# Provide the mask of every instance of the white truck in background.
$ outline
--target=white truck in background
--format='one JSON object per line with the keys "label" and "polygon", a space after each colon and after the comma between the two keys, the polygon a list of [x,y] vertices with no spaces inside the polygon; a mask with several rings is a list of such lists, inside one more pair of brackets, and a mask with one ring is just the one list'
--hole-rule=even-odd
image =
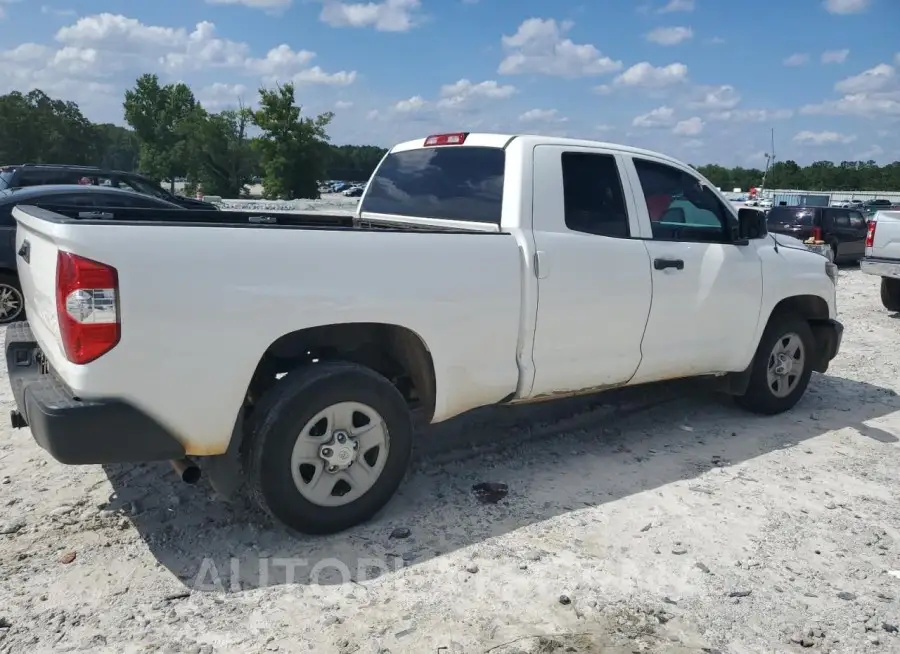
{"label": "white truck in background", "polygon": [[310,533],[337,532],[367,520],[388,502],[404,478],[413,443],[413,410],[435,423],[488,404],[529,402],[675,378],[709,376],[749,411],[770,415],[788,410],[802,397],[813,371],[824,372],[839,349],[843,328],[836,318],[836,267],[795,239],[767,234],[764,212],[735,208],[689,165],[658,153],[605,143],[538,136],[458,133],[408,141],[392,148],[372,175],[355,217],[227,212],[166,212],[114,208],[107,219],[80,216],[78,207],[16,207],[18,263],[29,321],[8,327],[6,344],[9,378],[16,400],[13,425],[30,427],[36,441],[63,464],[171,460],[186,480],[195,481],[200,467],[226,496],[244,481],[264,509],[293,530]]}
{"label": "white truck in background", "polygon": [[889,311],[900,312],[900,211],[880,210],[869,220],[864,256],[860,263],[861,272],[881,277],[880,295],[883,306]]}

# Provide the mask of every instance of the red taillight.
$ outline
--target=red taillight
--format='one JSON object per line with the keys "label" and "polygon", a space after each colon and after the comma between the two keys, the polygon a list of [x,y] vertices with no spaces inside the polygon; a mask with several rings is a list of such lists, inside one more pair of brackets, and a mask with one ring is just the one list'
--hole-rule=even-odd
{"label": "red taillight", "polygon": [[463,145],[469,133],[450,133],[446,134],[434,135],[427,137],[424,144],[427,148],[429,146],[446,145]]}
{"label": "red taillight", "polygon": [[865,247],[869,248],[873,247],[876,228],[877,222],[873,220],[874,221],[868,221],[867,226],[867,232],[865,240]]}
{"label": "red taillight", "polygon": [[820,227],[814,227],[813,230],[813,237],[815,241],[822,241],[822,231]]}
{"label": "red taillight", "polygon": [[85,364],[97,359],[115,347],[120,339],[121,332],[118,307],[118,276],[115,268],[68,252],[59,251],[57,261],[56,290],[57,311],[61,337],[67,359],[76,364]]}

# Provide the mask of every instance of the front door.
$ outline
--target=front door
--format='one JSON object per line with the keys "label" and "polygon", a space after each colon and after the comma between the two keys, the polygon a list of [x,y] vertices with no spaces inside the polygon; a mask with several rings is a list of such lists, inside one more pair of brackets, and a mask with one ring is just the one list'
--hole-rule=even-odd
{"label": "front door", "polygon": [[640,213],[649,229],[644,241],[652,267],[653,298],[651,311],[641,345],[642,363],[631,382],[638,383],[744,369],[745,357],[756,332],[762,296],[762,266],[755,240],[744,246],[732,244],[736,219],[716,195],[689,172],[665,162],[635,157],[630,168]]}
{"label": "front door", "polygon": [[649,257],[641,240],[633,237],[638,229],[630,187],[623,188],[619,156],[601,149],[540,145],[534,149],[533,228],[538,266],[538,310],[532,355],[536,372],[531,397],[626,384],[641,362],[641,339],[650,309],[651,285]]}

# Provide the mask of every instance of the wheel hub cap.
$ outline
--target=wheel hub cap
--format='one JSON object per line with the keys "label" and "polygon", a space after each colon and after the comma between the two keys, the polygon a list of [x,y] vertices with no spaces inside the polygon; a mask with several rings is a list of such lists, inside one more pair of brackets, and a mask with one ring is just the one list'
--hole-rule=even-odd
{"label": "wheel hub cap", "polygon": [[334,473],[349,468],[355,461],[357,457],[359,448],[358,442],[354,439],[346,432],[342,430],[335,430],[329,440],[320,447],[319,454],[326,466],[326,470],[330,473]]}
{"label": "wheel hub cap", "polygon": [[777,362],[774,371],[777,375],[785,376],[791,374],[793,367],[793,360],[786,354],[782,352],[777,355]]}

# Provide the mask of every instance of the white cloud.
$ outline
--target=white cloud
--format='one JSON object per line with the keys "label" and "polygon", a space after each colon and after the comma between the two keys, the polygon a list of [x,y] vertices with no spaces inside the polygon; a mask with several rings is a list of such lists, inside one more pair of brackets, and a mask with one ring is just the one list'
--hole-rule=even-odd
{"label": "white cloud", "polygon": [[851,14],[863,12],[870,6],[870,0],[824,0],[823,5],[827,12],[834,14]]}
{"label": "white cloud", "polygon": [[835,84],[835,90],[844,94],[867,93],[878,91],[884,89],[892,84],[896,79],[896,72],[894,68],[887,64],[880,64],[859,74],[842,80]]}
{"label": "white cloud", "polygon": [[691,103],[691,107],[708,110],[727,110],[732,109],[740,103],[741,97],[733,86],[729,85],[722,85],[717,87],[702,87],[697,90],[700,95],[699,99]]}
{"label": "white cloud", "polygon": [[871,94],[863,93],[848,94],[837,100],[826,101],[818,104],[811,104],[803,106],[800,110],[800,114],[811,115],[840,115],[870,118],[881,116],[900,116],[900,92]]}
{"label": "white cloud", "polygon": [[759,123],[790,119],[794,114],[793,110],[786,109],[772,110],[760,109],[737,109],[710,113],[708,117],[712,120],[737,123],[754,122]]}
{"label": "white cloud", "polygon": [[680,27],[662,27],[654,29],[645,35],[646,40],[659,45],[668,46],[672,46],[680,44],[693,38],[693,32],[691,28],[678,26]]}
{"label": "white cloud", "polygon": [[[66,9],[59,9],[45,5],[41,7],[41,13],[44,15],[48,15],[67,18],[76,16],[77,14],[76,10]],[[0,7],[0,17],[2,17],[2,7]],[[0,0],[0,4],[2,4],[2,0]]]}
{"label": "white cloud", "polygon": [[597,92],[608,93],[618,88],[661,89],[684,83],[688,77],[688,68],[684,64],[675,63],[660,67],[654,67],[648,62],[641,62],[632,66],[619,75],[613,80],[612,85],[604,85],[597,88]]}
{"label": "white cloud", "polygon": [[572,78],[607,74],[621,70],[623,63],[603,55],[591,44],[577,44],[564,36],[574,25],[570,22],[558,23],[552,19],[531,18],[522,22],[513,36],[502,36],[502,45],[507,52],[498,69],[498,73],[507,75],[531,73]]}
{"label": "white cloud", "polygon": [[348,109],[353,107],[354,103],[351,101],[340,100],[335,103],[335,109]]}
{"label": "white cloud", "polygon": [[389,32],[406,32],[417,26],[419,18],[420,0],[386,0],[379,2],[346,3],[335,0],[322,0],[323,7],[320,13],[320,20],[332,27],[352,27],[356,28],[371,27],[378,31]]}
{"label": "white cloud", "polygon": [[670,0],[667,4],[660,8],[656,13],[663,14],[677,12],[692,12],[695,8],[695,4],[694,0]]}
{"label": "white cloud", "polygon": [[422,97],[418,95],[398,102],[394,106],[395,111],[403,113],[411,113],[423,110],[429,103]]}
{"label": "white cloud", "polygon": [[715,36],[716,37],[708,38],[706,42],[711,45],[721,45],[726,43],[726,41],[723,37]]}
{"label": "white cloud", "polygon": [[821,56],[821,61],[823,64],[838,63],[844,63],[849,55],[850,51],[849,49],[842,49],[840,50],[832,50],[823,52]]}
{"label": "white cloud", "polygon": [[560,116],[557,109],[532,109],[527,111],[519,116],[519,121],[525,123],[559,123],[566,122],[567,118]]}
{"label": "white cloud", "polygon": [[794,53],[782,61],[783,65],[793,67],[805,65],[809,60],[809,55],[806,53]]}
{"label": "white cloud", "polygon": [[223,109],[237,106],[242,102],[247,102],[248,95],[255,96],[255,93],[249,93],[247,87],[242,84],[228,84],[218,82],[203,88],[196,92],[196,98],[205,108],[211,111],[219,111]]}
{"label": "white cloud", "polygon": [[673,133],[677,135],[688,136],[695,136],[701,133],[704,128],[704,121],[699,117],[695,116],[678,122],[673,129]]}
{"label": "white cloud", "polygon": [[242,5],[251,8],[267,10],[279,10],[289,8],[292,4],[293,0],[206,0],[207,4],[218,5]]}
{"label": "white cloud", "polygon": [[842,134],[837,132],[831,131],[814,132],[806,130],[798,133],[793,137],[792,141],[799,144],[812,145],[821,146],[819,145],[847,144],[856,140],[855,136]]}
{"label": "white cloud", "polygon": [[636,127],[647,128],[652,128],[669,126],[673,123],[674,109],[667,106],[661,106],[645,114],[639,115],[632,120],[632,125]]}
{"label": "white cloud", "polygon": [[487,80],[476,84],[467,79],[461,79],[454,83],[442,86],[440,92],[441,99],[438,103],[438,107],[445,108],[459,107],[477,99],[504,99],[513,95],[517,91],[513,85],[501,85],[493,80]]}
{"label": "white cloud", "polygon": [[[150,25],[123,15],[103,13],[84,17],[56,31],[54,45],[24,43],[11,50],[0,51],[0,93],[15,89],[41,88],[49,94],[78,102],[88,112],[101,113],[104,120],[121,120],[121,94],[142,73],[155,73],[177,79],[189,78],[192,74],[207,73],[203,82],[246,86],[254,91],[259,85],[291,81],[297,84],[347,85],[355,82],[356,71],[325,72],[322,67],[311,65],[317,54],[304,50],[296,51],[285,45],[276,47],[260,57],[254,56],[248,43],[228,39],[218,35],[214,23],[200,22],[192,29]],[[221,92],[225,87],[207,87]]]}

